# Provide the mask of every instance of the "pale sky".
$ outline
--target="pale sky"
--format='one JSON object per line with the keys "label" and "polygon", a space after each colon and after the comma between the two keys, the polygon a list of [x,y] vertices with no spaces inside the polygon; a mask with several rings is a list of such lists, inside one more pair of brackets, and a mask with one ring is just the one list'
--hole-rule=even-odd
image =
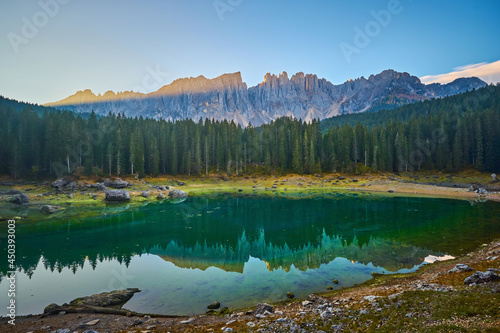
{"label": "pale sky", "polygon": [[60,100],[80,90],[90,89],[96,93],[131,90],[146,92],[154,91],[178,78],[203,75],[209,79],[227,73],[241,71],[243,80],[250,86],[257,85],[268,71],[276,74],[286,71],[291,75],[297,72],[313,73],[336,84],[389,69],[408,72],[430,82],[451,80],[454,71],[461,75],[480,75],[498,81],[498,62],[500,58],[500,19],[500,0],[473,1],[391,0],[328,1],[320,0],[301,1],[295,0],[191,0],[181,1],[139,0],[107,1],[87,0],[1,0],[0,8],[0,95],[29,102],[42,103]]}

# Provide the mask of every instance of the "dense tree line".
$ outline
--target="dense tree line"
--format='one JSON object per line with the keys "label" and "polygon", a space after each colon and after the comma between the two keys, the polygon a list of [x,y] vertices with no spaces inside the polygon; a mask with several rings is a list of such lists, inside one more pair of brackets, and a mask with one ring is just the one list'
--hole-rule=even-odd
{"label": "dense tree line", "polygon": [[470,168],[486,171],[497,171],[500,167],[500,86],[489,86],[479,90],[451,97],[423,102],[388,111],[357,115],[357,123],[351,124],[352,115],[339,117],[325,122],[331,126],[325,129],[319,121],[308,123],[287,118],[283,118],[257,128],[250,126],[244,128],[231,122],[206,120],[195,122],[191,120],[172,122],[160,120],[124,117],[120,115],[97,116],[92,114],[86,118],[67,112],[50,110],[42,114],[30,106],[19,111],[9,104],[0,102],[0,173],[18,177],[54,177],[69,173],[112,175],[133,174],[172,174],[198,175],[217,172],[239,175],[257,172],[264,173],[298,173],[383,171],[402,172],[417,170],[436,170],[457,171]]}

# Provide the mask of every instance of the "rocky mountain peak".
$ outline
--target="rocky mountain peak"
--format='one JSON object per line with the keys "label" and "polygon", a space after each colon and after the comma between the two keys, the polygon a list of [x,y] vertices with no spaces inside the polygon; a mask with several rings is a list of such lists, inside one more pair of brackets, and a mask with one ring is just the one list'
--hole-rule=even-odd
{"label": "rocky mountain peak", "polygon": [[[308,121],[315,119],[322,119],[342,114],[397,107],[401,105],[436,97],[442,97],[486,86],[484,82],[477,78],[468,78],[458,79],[448,84],[422,84],[419,78],[406,73],[389,69],[367,78],[362,77],[336,85],[313,74],[295,73],[290,79],[285,71],[278,75],[269,73],[264,76],[264,80],[256,86],[248,88],[242,80],[240,72],[225,74],[212,79],[202,76],[178,79],[152,93],[142,94],[131,92],[115,93],[111,91],[97,96],[89,90],[80,91],[61,101],[49,105],[78,112],[94,112],[104,115],[110,113],[122,113],[128,116],[138,116],[176,120],[189,118],[196,121],[207,118],[234,121],[244,126],[251,122],[254,125],[260,125],[284,116],[298,118]],[[115,103],[114,100],[130,99],[130,103]]]}

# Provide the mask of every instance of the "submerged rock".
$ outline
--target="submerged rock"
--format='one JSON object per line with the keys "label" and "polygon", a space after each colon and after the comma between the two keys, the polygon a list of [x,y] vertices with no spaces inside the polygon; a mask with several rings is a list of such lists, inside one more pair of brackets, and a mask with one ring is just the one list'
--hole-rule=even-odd
{"label": "submerged rock", "polygon": [[47,214],[52,214],[58,211],[58,210],[62,208],[60,206],[44,205],[43,207],[42,205],[41,211]]}
{"label": "submerged rock", "polygon": [[106,192],[106,201],[117,201],[119,202],[126,201],[130,200],[130,195],[128,191],[122,190],[110,190]]}
{"label": "submerged rock", "polygon": [[290,292],[290,291],[286,293],[287,298],[292,299],[295,297],[293,292]]}

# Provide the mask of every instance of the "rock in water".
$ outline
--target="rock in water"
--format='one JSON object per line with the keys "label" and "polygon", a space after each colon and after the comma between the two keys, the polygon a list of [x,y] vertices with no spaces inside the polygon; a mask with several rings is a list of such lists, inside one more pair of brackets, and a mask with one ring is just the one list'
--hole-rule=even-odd
{"label": "rock in water", "polygon": [[20,195],[16,195],[9,201],[12,203],[20,205],[23,204],[27,204],[29,203],[29,199],[27,195],[23,194],[18,194]]}
{"label": "rock in water", "polygon": [[105,179],[103,183],[106,187],[116,188],[115,189],[123,188],[127,187],[129,183],[125,181],[120,178],[116,178],[112,180],[108,179]]}
{"label": "rock in water", "polygon": [[70,305],[84,305],[100,307],[117,306],[121,307],[125,303],[132,298],[135,293],[140,292],[140,290],[136,288],[130,288],[123,290],[118,290],[110,292],[106,292],[89,296],[74,299],[70,303]]}
{"label": "rock in water", "polygon": [[42,206],[41,211],[47,214],[52,214],[58,211],[58,210],[62,208],[58,206],[47,205],[43,205],[45,206]]}
{"label": "rock in water", "polygon": [[476,272],[472,275],[464,280],[464,284],[467,285],[473,285],[485,283],[500,280],[500,276],[495,273],[496,272],[490,271],[483,272],[477,271],[479,272]]}
{"label": "rock in water", "polygon": [[128,191],[122,190],[110,190],[106,192],[106,201],[118,201],[116,202],[128,201],[130,200],[130,196]]}
{"label": "rock in water", "polygon": [[294,298],[294,293],[289,291],[289,292],[286,293],[287,298],[292,299]]}
{"label": "rock in water", "polygon": [[215,301],[206,307],[209,309],[213,309],[214,310],[219,308],[220,306],[220,302],[216,301]]}
{"label": "rock in water", "polygon": [[185,192],[180,190],[171,190],[168,195],[172,198],[187,198],[188,196],[189,195]]}

